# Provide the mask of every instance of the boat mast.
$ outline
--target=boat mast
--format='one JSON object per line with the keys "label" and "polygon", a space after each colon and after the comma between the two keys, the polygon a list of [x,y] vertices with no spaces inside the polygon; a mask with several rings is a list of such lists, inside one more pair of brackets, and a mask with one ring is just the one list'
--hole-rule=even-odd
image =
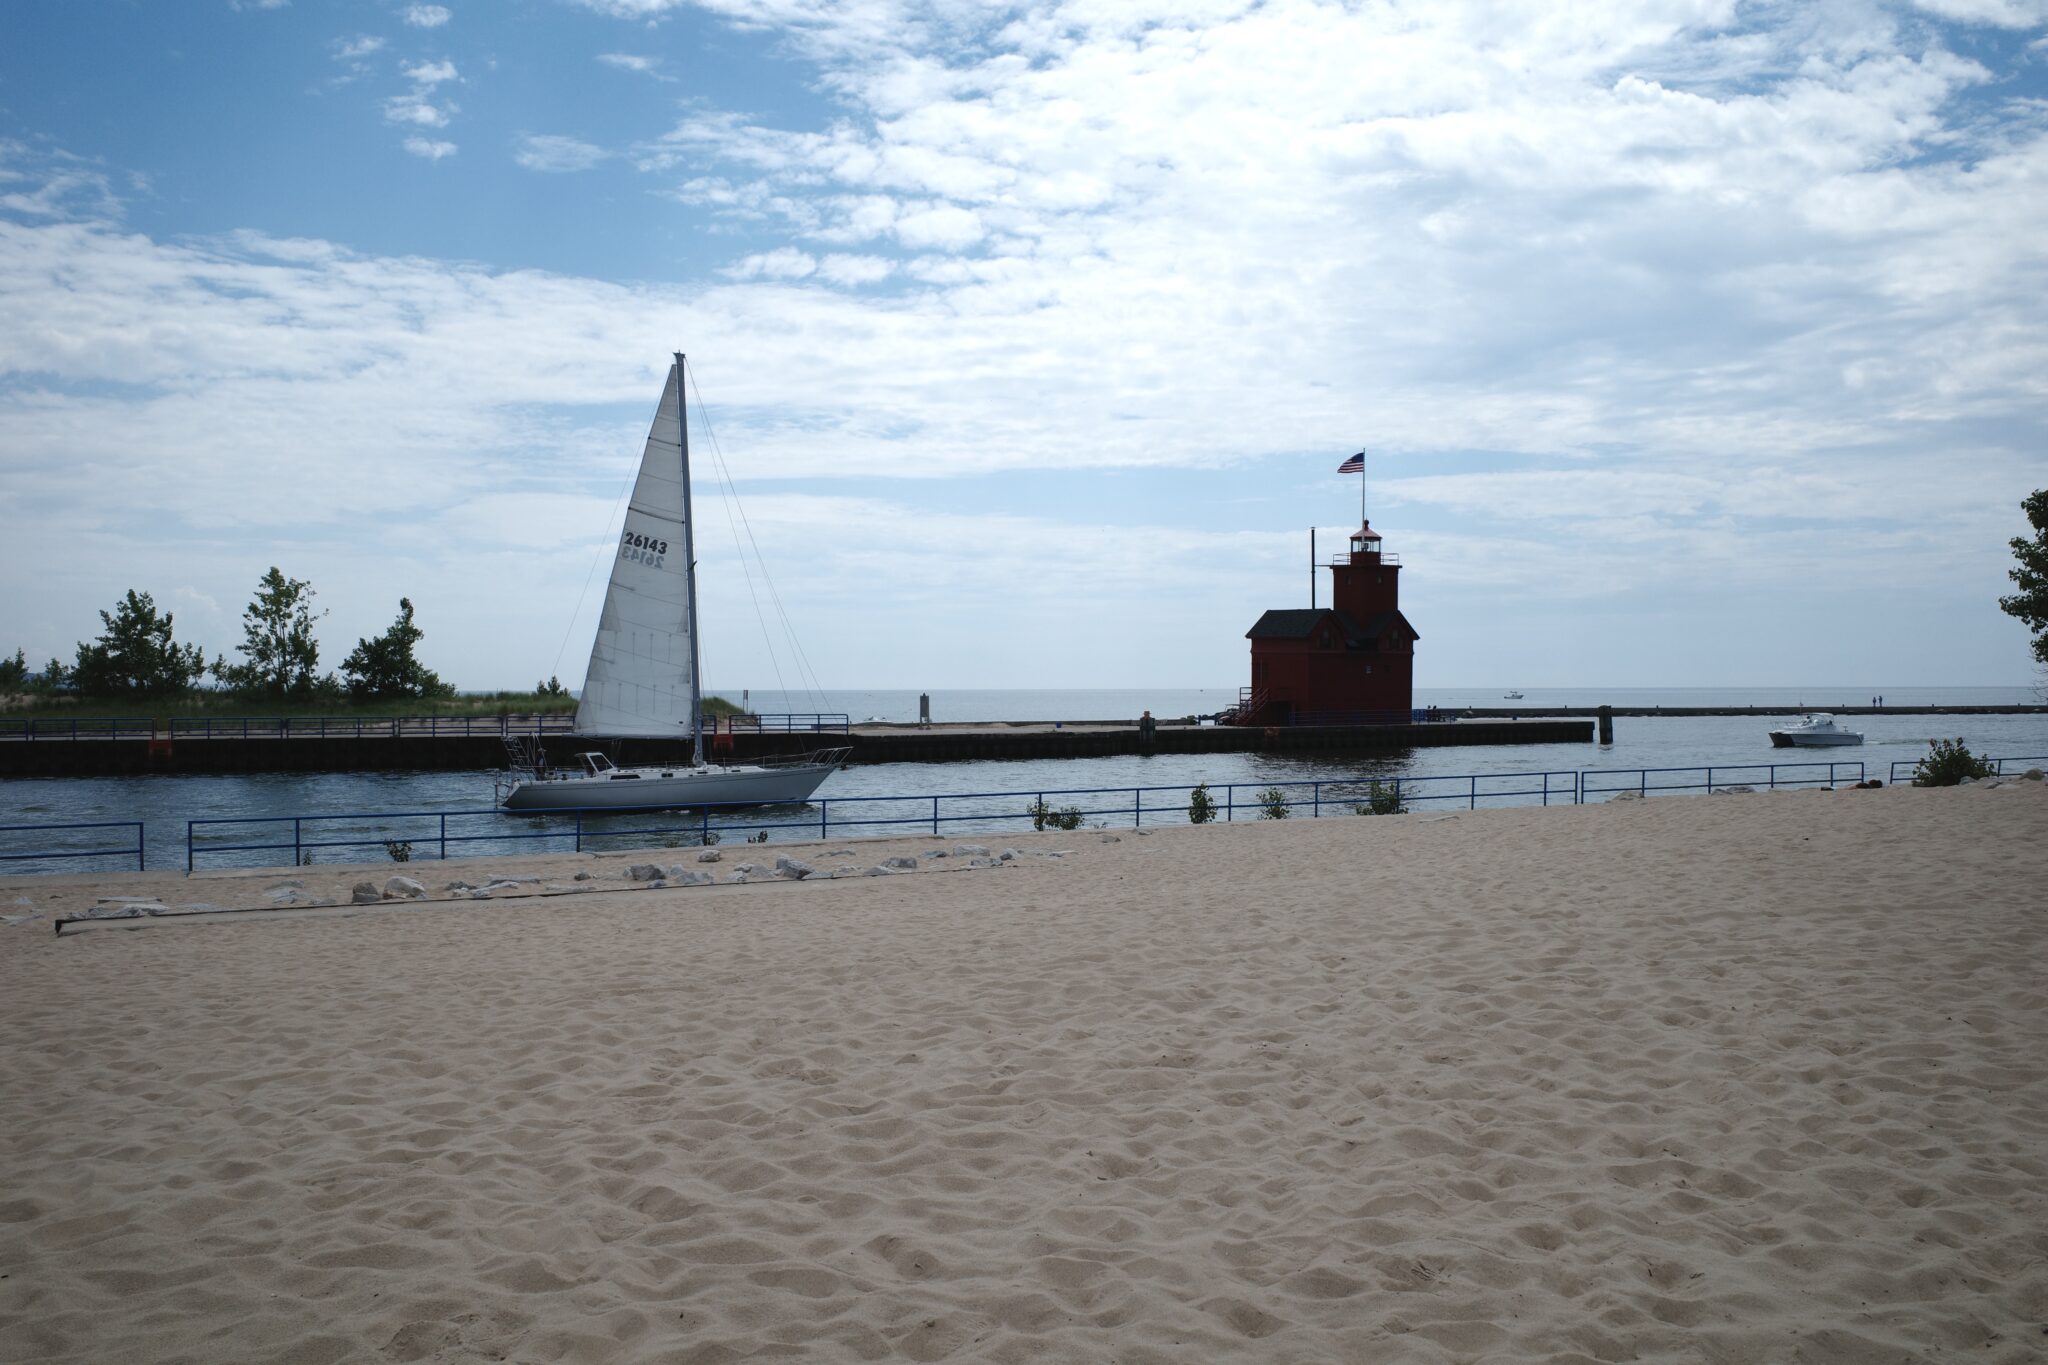
{"label": "boat mast", "polygon": [[701,659],[699,646],[694,553],[694,518],[692,514],[686,401],[684,393],[685,355],[678,351],[674,356],[678,403],[679,450],[683,515],[683,547],[687,604],[687,620],[690,658],[691,713],[693,741],[693,765],[705,766],[701,709]]}

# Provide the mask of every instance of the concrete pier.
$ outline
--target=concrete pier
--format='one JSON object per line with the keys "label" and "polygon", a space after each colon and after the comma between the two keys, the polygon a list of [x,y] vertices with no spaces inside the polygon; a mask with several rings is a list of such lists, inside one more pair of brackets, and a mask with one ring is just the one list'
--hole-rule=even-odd
{"label": "concrete pier", "polygon": [[[1374,753],[1414,748],[1591,742],[1595,725],[1589,717],[1360,726],[1224,727],[1160,723],[1149,738],[1132,722],[1035,723],[937,726],[860,726],[848,732],[732,735],[731,757],[738,760],[849,746],[849,763],[936,762],[994,759],[1027,760],[1151,753],[1289,752],[1294,753]],[[215,736],[199,738],[41,739],[0,743],[0,777],[122,775],[157,773],[217,774],[302,771],[430,771],[504,769],[505,745],[497,736]],[[635,740],[608,747],[619,762],[630,765],[687,761],[691,746],[677,741]],[[578,752],[607,747],[574,735],[546,735],[544,743],[552,761],[566,763]]]}

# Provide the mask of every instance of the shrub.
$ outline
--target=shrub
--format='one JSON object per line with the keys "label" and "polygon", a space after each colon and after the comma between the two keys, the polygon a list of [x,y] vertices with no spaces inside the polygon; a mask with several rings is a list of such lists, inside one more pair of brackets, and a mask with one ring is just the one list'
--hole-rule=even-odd
{"label": "shrub", "polygon": [[767,843],[769,839],[769,830],[763,829],[756,834],[748,836],[747,842],[763,844]]}
{"label": "shrub", "polygon": [[1279,820],[1289,818],[1290,814],[1287,794],[1279,787],[1271,787],[1259,793],[1257,798],[1261,807],[1261,818]]}
{"label": "shrub", "polygon": [[1041,796],[1025,811],[1032,821],[1034,830],[1042,831],[1047,828],[1074,830],[1081,826],[1084,816],[1079,809],[1071,806],[1055,810],[1048,805]]}
{"label": "shrub", "polygon": [[1408,812],[1397,783],[1383,783],[1375,779],[1370,783],[1365,801],[1353,805],[1354,814],[1362,815],[1402,814]]}
{"label": "shrub", "polygon": [[1191,824],[1201,824],[1213,821],[1216,814],[1216,805],[1205,783],[1200,783],[1192,791],[1189,809],[1189,818]]}
{"label": "shrub", "polygon": [[1953,741],[1939,740],[1930,741],[1930,752],[1918,762],[1913,780],[1914,787],[1957,786],[1965,778],[1982,779],[1996,775],[1994,765],[1987,759],[1974,755],[1961,737]]}
{"label": "shrub", "polygon": [[388,855],[393,862],[409,862],[413,846],[407,841],[385,840],[383,845]]}

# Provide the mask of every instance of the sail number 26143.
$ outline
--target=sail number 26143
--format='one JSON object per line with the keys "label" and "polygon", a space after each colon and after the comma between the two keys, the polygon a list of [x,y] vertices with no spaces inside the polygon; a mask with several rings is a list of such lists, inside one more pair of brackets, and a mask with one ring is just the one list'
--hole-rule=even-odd
{"label": "sail number 26143", "polygon": [[620,557],[648,564],[654,567],[660,567],[668,548],[666,541],[642,534],[626,531],[623,536]]}

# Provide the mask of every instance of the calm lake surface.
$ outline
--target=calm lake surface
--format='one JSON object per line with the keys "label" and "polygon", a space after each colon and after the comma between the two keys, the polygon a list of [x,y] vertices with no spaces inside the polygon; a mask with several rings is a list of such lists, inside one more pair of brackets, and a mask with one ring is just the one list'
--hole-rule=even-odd
{"label": "calm lake surface", "polygon": [[[1088,824],[1130,825],[1133,787],[1172,789],[1144,793],[1145,823],[1185,821],[1189,787],[1207,781],[1220,803],[1234,799],[1238,818],[1256,814],[1256,789],[1276,783],[1334,783],[1288,790],[1291,799],[1347,810],[1363,781],[1401,777],[1416,809],[1463,809],[1476,786],[1481,806],[1541,801],[1542,778],[1469,781],[1469,774],[1550,774],[1551,800],[1570,800],[1574,772],[1715,766],[1715,785],[1767,783],[1764,763],[1860,762],[1868,775],[1890,780],[1892,762],[1916,762],[1933,738],[1962,738],[1976,753],[2048,762],[2048,715],[1856,716],[1865,745],[1834,751],[1773,750],[1765,733],[1781,720],[1746,716],[1617,718],[1615,743],[1404,750],[1367,759],[1255,754],[1123,756],[1088,759],[873,765],[834,773],[810,807],[712,821],[731,845],[767,819],[775,839],[818,838],[822,816],[829,838],[932,830],[933,796],[940,796],[941,838],[1030,829],[1021,812],[1041,792],[1050,806],[1088,810]],[[298,851],[322,862],[382,857],[386,839],[411,843],[414,860],[437,856],[444,812],[475,812],[447,818],[451,857],[563,850],[571,846],[564,819],[508,816],[492,811],[493,771],[40,778],[0,780],[0,825],[143,820],[149,868],[184,868],[189,820],[302,818]],[[1198,689],[1179,691],[933,693],[935,719],[1120,719],[1147,708],[1163,716],[1216,710],[1236,693]],[[1720,706],[1806,704],[1818,709],[1866,701],[1880,689],[1644,690],[1529,690],[1530,706],[1577,704]],[[199,827],[202,844],[281,844],[278,848],[202,852],[200,867],[292,864],[293,828],[284,824]],[[1984,704],[2033,701],[2027,689],[1886,690],[1887,704]],[[857,718],[915,718],[916,693],[827,694]],[[0,833],[0,853],[103,846],[108,832],[81,846],[48,834]],[[1496,690],[1417,690],[1417,705],[1505,705]],[[684,822],[677,814],[589,819],[585,829],[674,830]],[[90,862],[20,861],[0,865],[0,874],[119,868],[119,858]],[[585,847],[660,845],[664,836],[639,835]],[[1780,770],[1779,779],[1820,777],[1826,769]],[[1703,781],[1697,773],[1650,779],[1651,784]],[[1592,785],[1615,788],[1633,779],[1599,776]],[[755,693],[753,704],[771,710],[780,699]],[[563,830],[549,841],[507,838]],[[415,811],[437,814],[402,821],[388,816]],[[665,836],[693,845],[695,833]],[[1025,793],[957,799],[956,794]]]}

